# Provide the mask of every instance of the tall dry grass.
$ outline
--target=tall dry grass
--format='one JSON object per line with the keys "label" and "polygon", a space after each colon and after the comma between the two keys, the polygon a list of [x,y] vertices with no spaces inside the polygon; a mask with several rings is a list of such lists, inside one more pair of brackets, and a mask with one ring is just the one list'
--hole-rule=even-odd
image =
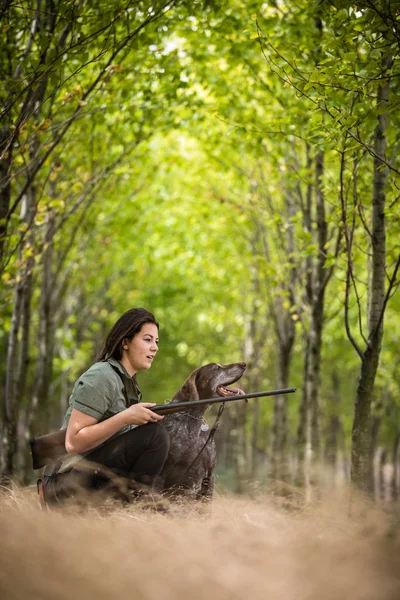
{"label": "tall dry grass", "polygon": [[33,491],[17,491],[0,497],[0,599],[5,600],[100,600],[114,598],[121,600],[183,600],[204,598],[258,600],[400,600],[400,546],[397,535],[397,519],[347,490],[336,491],[334,498],[324,499],[302,508],[282,508],[273,498],[261,495],[255,499],[217,495],[210,512],[199,512],[188,506],[173,505],[169,514],[157,514],[143,510],[137,504],[122,508],[51,511],[40,511]]}

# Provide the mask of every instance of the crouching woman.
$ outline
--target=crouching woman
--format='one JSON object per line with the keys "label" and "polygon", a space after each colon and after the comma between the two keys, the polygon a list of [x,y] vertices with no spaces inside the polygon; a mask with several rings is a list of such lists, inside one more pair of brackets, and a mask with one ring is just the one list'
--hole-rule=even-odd
{"label": "crouching woman", "polygon": [[159,325],[153,314],[142,308],[134,308],[122,315],[112,328],[106,340],[98,361],[89,368],[76,382],[72,392],[62,429],[66,429],[66,450],[68,455],[57,472],[45,478],[45,495],[47,501],[60,501],[78,489],[96,490],[108,486],[112,480],[124,481],[134,490],[138,483],[151,488],[162,469],[169,450],[169,437],[164,427],[159,422],[164,418],[149,409],[156,404],[141,402],[141,394],[136,378],[138,372],[150,368],[158,350]]}

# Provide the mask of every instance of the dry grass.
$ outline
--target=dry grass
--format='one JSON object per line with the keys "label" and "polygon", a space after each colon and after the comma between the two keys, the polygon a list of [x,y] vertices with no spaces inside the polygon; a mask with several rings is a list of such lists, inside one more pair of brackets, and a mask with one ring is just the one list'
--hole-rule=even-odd
{"label": "dry grass", "polygon": [[273,499],[263,496],[253,500],[219,495],[209,513],[200,513],[189,507],[173,507],[170,514],[155,514],[135,506],[104,510],[68,511],[40,511],[33,490],[0,497],[0,597],[4,600],[63,600],[144,599],[181,600],[207,598],[218,600],[238,599],[301,600],[400,600],[400,550],[396,532],[396,520],[373,505],[343,490],[333,499],[322,501],[301,509],[282,509]]}

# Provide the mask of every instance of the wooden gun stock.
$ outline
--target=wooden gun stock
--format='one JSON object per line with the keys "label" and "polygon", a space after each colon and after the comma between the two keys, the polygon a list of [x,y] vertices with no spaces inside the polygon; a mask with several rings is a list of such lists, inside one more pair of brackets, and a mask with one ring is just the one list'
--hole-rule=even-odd
{"label": "wooden gun stock", "polygon": [[59,431],[30,439],[30,445],[33,465],[33,469],[36,470],[41,468],[52,462],[54,462],[60,459],[67,454],[65,447],[66,430],[59,430]]}

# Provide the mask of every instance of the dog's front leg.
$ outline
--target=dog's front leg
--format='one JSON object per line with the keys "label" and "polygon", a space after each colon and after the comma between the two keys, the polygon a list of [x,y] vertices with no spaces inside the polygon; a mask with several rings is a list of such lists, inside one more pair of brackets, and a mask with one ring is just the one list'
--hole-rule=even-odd
{"label": "dog's front leg", "polygon": [[211,501],[213,497],[214,487],[215,482],[214,473],[210,472],[204,477],[202,481],[201,488],[196,498],[199,500]]}
{"label": "dog's front leg", "polygon": [[157,475],[153,483],[153,489],[156,493],[160,493],[160,494],[164,491],[165,479],[165,474],[163,473],[159,473],[161,474]]}

